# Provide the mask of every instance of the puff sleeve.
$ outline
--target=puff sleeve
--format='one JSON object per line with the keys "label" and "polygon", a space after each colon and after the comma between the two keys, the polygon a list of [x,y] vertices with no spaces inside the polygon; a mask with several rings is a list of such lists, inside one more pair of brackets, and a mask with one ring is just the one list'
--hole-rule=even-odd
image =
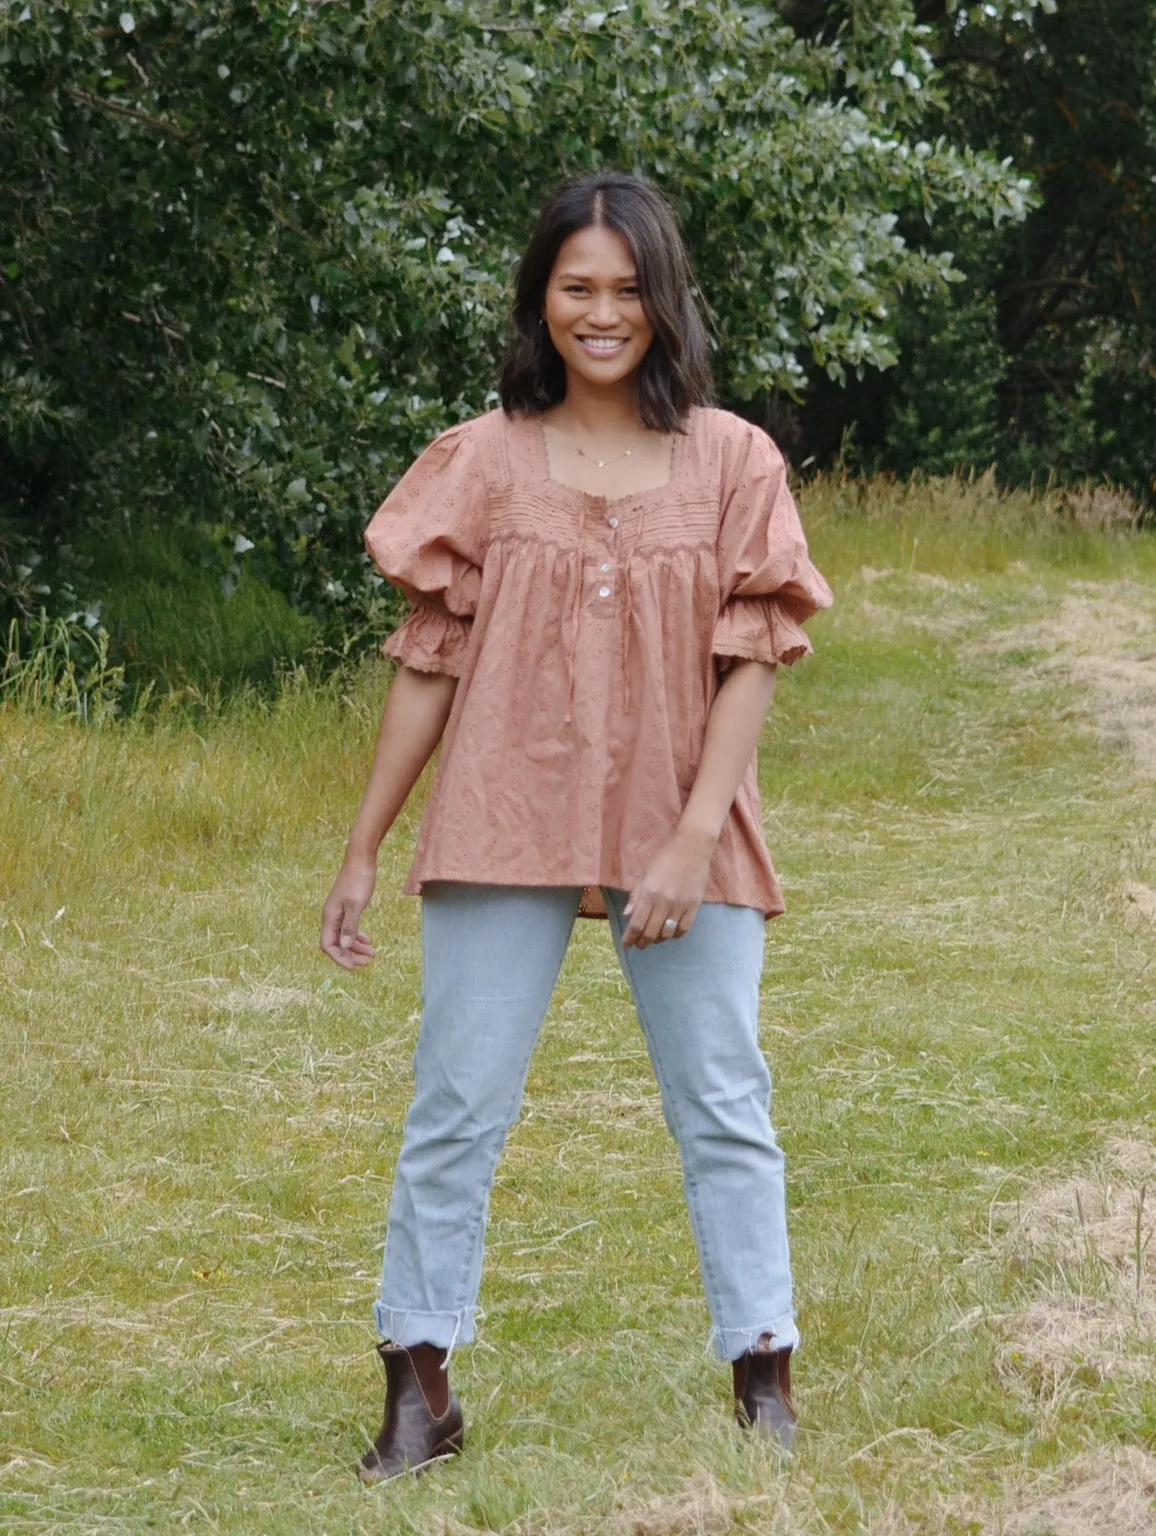
{"label": "puff sleeve", "polygon": [[481,465],[468,422],[440,434],[417,458],[375,513],[365,532],[365,547],[379,571],[414,603],[413,612],[385,642],[383,652],[413,669],[461,677],[481,587],[481,566],[484,558],[486,487]]}
{"label": "puff sleeve", "polygon": [[711,649],[724,669],[737,657],[772,664],[791,664],[814,649],[801,625],[819,610],[830,606],[833,600],[829,586],[810,560],[803,530],[789,487],[784,459],[768,434],[743,421],[724,450],[722,500],[718,545],[721,607]]}

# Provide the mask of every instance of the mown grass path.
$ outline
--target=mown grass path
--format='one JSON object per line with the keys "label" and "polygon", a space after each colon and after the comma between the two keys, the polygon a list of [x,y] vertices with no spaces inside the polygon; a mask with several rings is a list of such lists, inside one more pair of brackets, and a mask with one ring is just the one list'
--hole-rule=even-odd
{"label": "mown grass path", "polygon": [[[791,912],[769,928],[762,1015],[789,1175],[802,1330],[796,1385],[805,1431],[789,1471],[745,1441],[730,1423],[726,1374],[703,1353],[707,1325],[674,1156],[627,993],[603,924],[578,925],[494,1196],[481,1342],[454,1361],[469,1424],[466,1457],[422,1483],[363,1493],[349,1470],[381,1413],[370,1313],[419,1007],[418,905],[399,896],[418,808],[390,838],[369,923],[380,957],[367,974],[339,974],[316,951],[318,914],[360,786],[386,674],[374,666],[343,690],[296,684],[270,709],[239,705],[206,726],[82,728],[14,709],[0,715],[0,1125],[0,1528],[14,1532],[371,1532],[870,1533],[1144,1529],[1156,1431],[1156,1351],[1152,1343],[1156,1173],[1140,1205],[1155,1139],[1156,927],[1136,893],[1156,889],[1155,786],[1121,730],[1106,740],[1089,673],[1066,660],[1056,621],[1074,595],[1121,619],[1124,650],[1141,661],[1156,615],[1153,541],[959,526],[907,512],[887,520],[841,516],[836,498],[811,508],[811,535],[839,602],[815,627],[818,655],[783,681],[761,755],[767,827]],[[1047,1203],[1048,1191],[1089,1170],[1136,1229],[1135,1249],[1098,1247],[1096,1212]],[[1029,1323],[1044,1301],[1072,1324],[1044,1349]]]}

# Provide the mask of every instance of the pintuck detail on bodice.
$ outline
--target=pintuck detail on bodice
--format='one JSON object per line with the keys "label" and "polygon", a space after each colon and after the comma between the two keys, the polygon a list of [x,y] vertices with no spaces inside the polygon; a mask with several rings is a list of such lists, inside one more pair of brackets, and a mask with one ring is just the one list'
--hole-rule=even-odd
{"label": "pintuck detail on bodice", "polygon": [[[669,483],[633,494],[595,495],[552,479],[541,418],[495,411],[451,429],[429,444],[384,501],[366,531],[366,547],[381,573],[413,600],[413,612],[384,645],[399,664],[459,679],[406,891],[416,895],[429,880],[630,888],[675,828],[697,773],[708,715],[723,672],[736,659],[789,664],[812,650],[802,624],[832,600],[828,586],[811,562],[781,456],[766,433],[726,411],[697,407],[673,443]],[[763,837],[755,758],[751,761],[716,849],[705,898],[780,913],[784,903]],[[582,910],[603,915],[596,894]]]}

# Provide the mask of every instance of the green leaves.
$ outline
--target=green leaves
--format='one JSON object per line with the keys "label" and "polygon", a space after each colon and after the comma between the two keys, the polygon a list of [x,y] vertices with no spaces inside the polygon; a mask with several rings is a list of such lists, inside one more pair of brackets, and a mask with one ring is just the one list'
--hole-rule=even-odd
{"label": "green leaves", "polygon": [[233,526],[277,554],[294,601],[336,621],[378,597],[360,542],[360,527],[410,458],[437,430],[489,404],[503,340],[511,270],[543,198],[564,175],[601,165],[636,169],[657,179],[681,211],[717,331],[720,390],[730,403],[801,390],[814,366],[837,378],[894,362],[893,319],[901,291],[936,291],[953,263],[903,234],[963,209],[982,223],[1022,217],[1032,193],[1014,167],[924,133],[941,85],[910,0],[856,8],[848,25],[807,38],[768,6],[652,0],[553,7],[515,0],[482,14],[464,0],[366,0],[354,7],[261,0],[140,0],[115,17],[91,0],[45,0],[26,14],[0,9],[0,118],[5,124],[6,183],[0,195],[0,349],[8,370],[0,410],[0,471],[20,514],[58,539],[103,519],[186,520]]}

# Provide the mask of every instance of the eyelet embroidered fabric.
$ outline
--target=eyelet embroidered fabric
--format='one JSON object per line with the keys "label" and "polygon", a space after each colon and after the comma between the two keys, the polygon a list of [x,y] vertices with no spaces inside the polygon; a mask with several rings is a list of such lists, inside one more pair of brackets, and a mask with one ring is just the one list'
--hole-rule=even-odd
{"label": "eyelet embroidered fabric", "polygon": [[[605,916],[601,887],[632,889],[650,859],[673,833],[697,773],[709,712],[725,669],[736,658],[788,665],[812,650],[802,624],[832,601],[829,587],[811,562],[781,455],[767,434],[726,411],[697,407],[674,444],[668,484],[621,497],[601,496],[552,480],[539,419],[495,411],[453,428],[428,445],[383,503],[366,530],[366,546],[379,570],[415,603],[413,612],[385,644],[385,652],[403,665],[460,678],[406,891],[416,895],[429,879],[585,887],[582,915]],[[714,853],[705,900],[757,907],[769,918],[785,909],[763,834],[755,757],[751,760]]]}

